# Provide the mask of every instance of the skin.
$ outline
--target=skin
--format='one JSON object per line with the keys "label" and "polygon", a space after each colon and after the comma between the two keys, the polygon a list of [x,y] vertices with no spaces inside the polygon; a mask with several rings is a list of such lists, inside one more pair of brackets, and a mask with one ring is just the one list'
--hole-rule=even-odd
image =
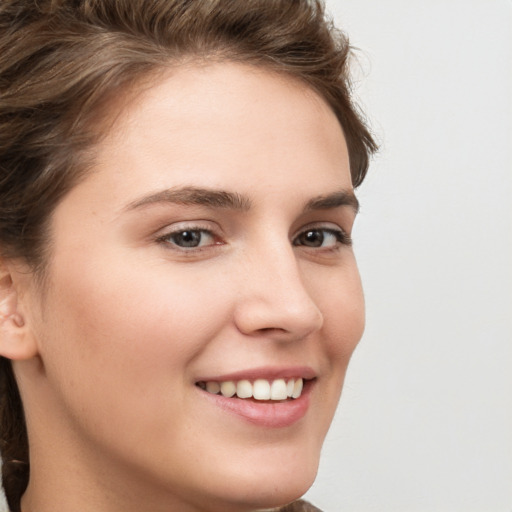
{"label": "skin", "polygon": [[[356,213],[350,204],[305,210],[307,202],[341,191],[350,196],[352,190],[347,149],[340,125],[326,102],[306,86],[290,78],[240,64],[185,65],[162,77],[123,108],[108,136],[98,145],[95,169],[60,202],[52,217],[52,252],[44,298],[30,274],[10,270],[16,294],[12,330],[19,329],[19,352],[10,348],[27,413],[31,455],[31,481],[22,503],[23,511],[114,512],[178,510],[182,512],[253,510],[281,505],[303,495],[315,478],[321,446],[337,405],[349,359],[362,334],[364,325],[364,303],[356,262],[348,240],[331,232],[350,234]],[[195,384],[202,378],[259,368],[284,368],[308,366],[316,374],[306,415],[290,426],[274,428],[255,425],[215,405]],[[243,196],[241,208],[144,200],[150,195],[183,187],[220,190]],[[187,229],[202,237],[198,249],[178,246],[176,233]],[[308,228],[324,239],[320,246],[302,243]]]}

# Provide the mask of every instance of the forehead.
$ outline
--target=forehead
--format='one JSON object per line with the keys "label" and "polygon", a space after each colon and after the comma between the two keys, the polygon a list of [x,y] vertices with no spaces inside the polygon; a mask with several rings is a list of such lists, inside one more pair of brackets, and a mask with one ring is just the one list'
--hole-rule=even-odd
{"label": "forehead", "polygon": [[325,154],[335,155],[341,160],[348,157],[342,129],[335,115],[322,97],[305,84],[292,77],[249,65],[227,62],[209,64],[188,64],[174,68],[156,78],[152,86],[144,88],[124,105],[104,145],[108,151],[99,154],[104,157],[117,149],[126,154],[128,139],[132,150],[132,157],[147,155],[149,150],[156,151],[158,143],[168,148],[176,158],[191,147],[204,149],[201,154],[209,150],[221,157],[220,148],[224,148],[228,159],[244,154],[255,156],[256,148],[270,158],[273,152],[281,154],[300,142],[304,145],[302,158],[306,156],[309,142],[316,149],[322,143]]}
{"label": "forehead", "polygon": [[[228,115],[234,121],[237,112],[242,116],[255,113],[266,105],[271,106],[276,117],[287,114],[287,107],[300,107],[294,114],[300,118],[310,115],[310,108],[305,108],[305,102],[309,102],[309,107],[316,105],[318,111],[328,111],[335,117],[325,100],[311,87],[299,78],[264,67],[241,62],[223,61],[188,60],[183,63],[164,68],[147,76],[124,94],[118,94],[118,104],[122,104],[122,114],[119,118],[123,125],[128,125],[131,119],[139,119],[146,113],[158,111],[162,114],[169,108],[177,117],[186,112],[190,116],[198,115],[215,117]],[[281,101],[286,98],[286,105]],[[250,104],[255,109],[249,109]],[[278,105],[282,107],[275,110]]]}
{"label": "forehead", "polygon": [[[146,195],[165,189],[179,187],[196,187],[228,190],[253,198],[276,198],[284,192],[293,195],[303,204],[315,196],[330,195],[334,190],[351,189],[348,154],[342,130],[335,115],[325,101],[313,90],[297,80],[259,68],[236,63],[217,63],[173,68],[135,93],[131,92],[121,109],[116,109],[116,117],[107,135],[98,145],[94,171],[68,195],[64,203],[74,203],[73,209],[88,202],[95,211],[113,209],[117,211]],[[84,202],[76,201],[79,194]]]}
{"label": "forehead", "polygon": [[216,64],[186,65],[175,68],[157,78],[152,87],[146,87],[125,105],[107,137],[99,148],[99,161],[105,163],[117,160],[125,171],[139,165],[150,166],[162,164],[161,159],[167,159],[183,169],[191,168],[194,164],[203,165],[207,154],[208,167],[220,166],[224,169],[237,159],[239,172],[247,172],[255,165],[260,171],[266,166],[282,165],[285,156],[296,171],[309,165],[337,166],[341,177],[348,154],[342,129],[334,113],[327,104],[315,91],[293,78],[249,65],[225,62]]}

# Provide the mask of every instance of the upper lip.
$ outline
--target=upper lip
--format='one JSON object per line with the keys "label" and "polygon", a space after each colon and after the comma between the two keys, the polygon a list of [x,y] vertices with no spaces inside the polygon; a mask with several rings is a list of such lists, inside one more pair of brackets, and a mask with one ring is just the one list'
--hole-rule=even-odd
{"label": "upper lip", "polygon": [[246,369],[220,375],[212,375],[202,378],[196,380],[196,382],[201,382],[216,381],[221,382],[228,381],[253,380],[260,379],[273,380],[283,378],[302,378],[306,380],[314,379],[318,375],[310,366],[290,366],[288,367],[259,367],[250,369]]}

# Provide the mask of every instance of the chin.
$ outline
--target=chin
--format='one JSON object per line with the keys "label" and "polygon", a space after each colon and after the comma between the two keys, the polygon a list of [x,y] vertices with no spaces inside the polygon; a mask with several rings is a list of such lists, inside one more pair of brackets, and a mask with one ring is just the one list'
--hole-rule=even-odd
{"label": "chin", "polygon": [[234,511],[250,511],[280,507],[297,500],[306,493],[315,480],[318,469],[318,456],[315,461],[302,461],[295,464],[277,463],[272,468],[259,466],[249,473],[245,467],[245,475],[238,475],[238,478],[227,479],[226,492],[227,501],[231,503],[231,507],[227,508],[225,504],[216,509],[223,512]]}
{"label": "chin", "polygon": [[227,500],[221,499],[216,505],[212,500],[204,504],[210,512],[249,512],[249,511],[273,509],[281,507],[295,501],[303,496],[313,484],[314,476],[300,481],[278,483],[270,481],[265,482],[259,487],[246,492],[239,488],[236,496],[231,495]]}
{"label": "chin", "polygon": [[309,489],[313,483],[316,475],[316,471],[313,477],[305,479],[298,479],[292,482],[286,482],[281,485],[268,481],[267,486],[263,487],[253,496],[245,496],[245,502],[246,506],[250,498],[254,498],[252,503],[246,508],[249,510],[272,509],[286,505],[302,497]]}

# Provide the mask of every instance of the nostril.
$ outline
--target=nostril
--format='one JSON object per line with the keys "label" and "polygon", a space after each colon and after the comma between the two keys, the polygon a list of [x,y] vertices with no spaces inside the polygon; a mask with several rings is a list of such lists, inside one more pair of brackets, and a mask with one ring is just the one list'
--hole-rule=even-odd
{"label": "nostril", "polygon": [[286,329],[282,328],[272,327],[268,327],[266,328],[262,328],[257,331],[258,332],[263,335],[275,334],[279,334],[286,333]]}

